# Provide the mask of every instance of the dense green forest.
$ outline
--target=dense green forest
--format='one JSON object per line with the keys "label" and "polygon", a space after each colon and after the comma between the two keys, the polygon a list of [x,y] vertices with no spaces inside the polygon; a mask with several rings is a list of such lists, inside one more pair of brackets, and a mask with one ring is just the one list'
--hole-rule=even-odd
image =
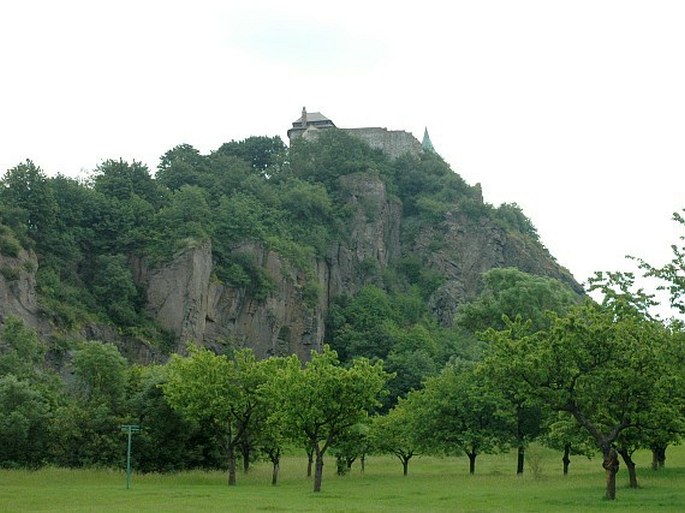
{"label": "dense green forest", "polygon": [[[397,454],[406,474],[411,456],[420,453],[466,453],[474,473],[478,454],[514,449],[520,456],[515,472],[522,472],[525,449],[533,439],[557,448],[566,455],[600,452],[610,475],[619,454],[630,469],[632,452],[641,447],[653,449],[657,468],[668,445],[678,441],[684,431],[685,389],[683,337],[678,324],[665,325],[649,315],[650,298],[634,288],[632,275],[599,274],[592,284],[606,299],[600,304],[581,296],[574,284],[508,267],[494,267],[479,276],[479,294],[460,305],[451,324],[439,323],[431,304],[446,278],[425,256],[444,248],[445,217],[464,216],[471,224],[484,220],[516,240],[544,249],[532,223],[515,203],[494,207],[483,202],[479,188],[466,184],[437,154],[426,152],[393,160],[344,132],[329,129],[313,141],[297,141],[287,149],[279,138],[257,137],[227,143],[205,156],[187,144],[165,152],[154,175],[142,163],[107,160],[86,179],[50,176],[30,160],[6,172],[0,183],[0,274],[10,289],[22,272],[34,276],[40,314],[35,329],[17,317],[5,316],[0,335],[0,435],[13,442],[0,448],[0,465],[9,467],[122,465],[122,423],[143,425],[137,444],[135,467],[144,471],[228,467],[230,483],[235,485],[237,460],[247,469],[258,456],[274,463],[274,482],[279,458],[285,447],[304,449],[315,468],[315,489],[320,489],[323,456],[333,453],[341,473],[366,452],[379,451]],[[285,355],[259,360],[247,345],[228,339],[211,350],[190,345],[186,356],[172,355],[180,341],[148,313],[144,285],[136,277],[136,266],[163,266],[182,250],[211,240],[213,281],[241,291],[256,302],[265,301],[277,287],[274,276],[238,248],[248,240],[270,249],[307,277],[300,294],[311,307],[322,302],[314,261],[326,258],[332,243],[349,240],[354,214],[344,176],[361,174],[379,179],[401,210],[401,247],[427,246],[424,254],[405,250],[385,267],[364,260],[355,270],[359,285],[354,293],[327,298],[324,346],[306,362]],[[670,281],[676,306],[682,292],[682,258],[659,270],[643,263],[646,273]],[[123,358],[122,346],[130,342],[150,348],[154,363]],[[376,204],[359,206],[373,219]],[[107,333],[108,340],[92,340],[94,333]]]}

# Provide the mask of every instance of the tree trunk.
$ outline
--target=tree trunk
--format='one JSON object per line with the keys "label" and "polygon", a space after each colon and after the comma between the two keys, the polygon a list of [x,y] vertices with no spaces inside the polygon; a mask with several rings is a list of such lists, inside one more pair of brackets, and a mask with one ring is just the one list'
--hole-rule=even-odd
{"label": "tree trunk", "polygon": [[248,442],[243,442],[240,447],[242,455],[243,463],[243,469],[244,473],[248,473],[250,465],[250,458],[251,448]]}
{"label": "tree trunk", "polygon": [[619,449],[618,452],[621,456],[625,463],[628,470],[629,476],[629,484],[630,488],[637,489],[638,485],[636,473],[636,465],[632,458],[630,453],[625,449]]}
{"label": "tree trunk", "polygon": [[338,476],[344,476],[347,472],[346,466],[345,464],[345,460],[342,456],[338,456],[337,458],[336,456],[336,471]]}
{"label": "tree trunk", "polygon": [[279,458],[275,458],[272,462],[273,466],[272,475],[272,484],[274,487],[277,483],[278,479],[279,467],[279,463],[280,459]]}
{"label": "tree trunk", "polygon": [[232,486],[236,485],[236,463],[235,448],[233,443],[228,443],[228,485]]}
{"label": "tree trunk", "polygon": [[311,447],[306,450],[308,463],[307,466],[307,477],[311,479],[312,473],[312,469],[314,457],[314,448]]}
{"label": "tree trunk", "polygon": [[363,453],[360,457],[360,463],[361,473],[363,474],[365,471],[365,453]]}
{"label": "tree trunk", "polygon": [[615,500],[616,496],[616,476],[619,466],[618,454],[614,448],[608,448],[605,452],[603,467],[606,471],[606,498],[609,500]]}
{"label": "tree trunk", "polygon": [[563,475],[566,476],[568,475],[569,466],[571,461],[570,458],[570,446],[568,443],[564,448],[564,453],[562,458],[563,466]]}
{"label": "tree trunk", "polygon": [[323,460],[323,453],[317,449],[316,452],[315,470],[314,485],[314,492],[321,492],[321,486],[322,482],[324,461]]}
{"label": "tree trunk", "polygon": [[405,457],[407,456],[401,458],[402,463],[403,467],[403,476],[407,476],[408,474],[408,469],[409,457]]}
{"label": "tree trunk", "polygon": [[475,464],[477,455],[477,451],[475,449],[472,451],[466,451],[466,453],[469,459],[469,471],[470,475],[476,474],[475,473]]}
{"label": "tree trunk", "polygon": [[658,465],[660,469],[665,467],[666,456],[666,452],[667,446],[665,445],[659,448],[659,456]]}
{"label": "tree trunk", "polygon": [[518,448],[517,455],[517,469],[516,474],[518,475],[522,475],[524,471],[525,452],[525,448],[523,446],[519,446]]}
{"label": "tree trunk", "polygon": [[666,456],[665,457],[666,447],[668,446],[651,446],[652,454],[652,470],[656,470],[664,468]]}

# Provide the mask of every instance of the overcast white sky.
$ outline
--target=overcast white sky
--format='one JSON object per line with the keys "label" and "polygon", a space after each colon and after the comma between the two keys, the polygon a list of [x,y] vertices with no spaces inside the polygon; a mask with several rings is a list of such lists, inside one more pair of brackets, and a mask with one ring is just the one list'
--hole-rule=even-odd
{"label": "overcast white sky", "polygon": [[0,172],[30,157],[49,174],[80,175],[109,157],[143,161],[154,171],[162,153],[180,143],[190,143],[205,154],[228,140],[258,135],[284,135],[303,107],[325,114],[341,127],[379,126],[410,131],[420,138],[427,125],[435,148],[468,183],[481,182],[487,203],[517,202],[533,221],[550,252],[582,282],[596,270],[626,269],[625,254],[637,255],[657,264],[668,260],[679,232],[670,215],[685,205],[685,2],[658,0],[609,0],[337,1],[144,1],[7,0],[0,3]]}

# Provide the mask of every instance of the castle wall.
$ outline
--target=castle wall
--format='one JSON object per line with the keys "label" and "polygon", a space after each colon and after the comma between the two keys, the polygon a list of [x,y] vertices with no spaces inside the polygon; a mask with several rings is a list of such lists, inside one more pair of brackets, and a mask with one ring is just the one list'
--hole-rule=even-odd
{"label": "castle wall", "polygon": [[349,128],[342,129],[347,133],[363,140],[373,148],[380,149],[391,158],[397,158],[407,153],[414,155],[419,155],[422,150],[421,144],[410,132],[395,130],[388,130],[385,128],[373,127],[367,128]]}

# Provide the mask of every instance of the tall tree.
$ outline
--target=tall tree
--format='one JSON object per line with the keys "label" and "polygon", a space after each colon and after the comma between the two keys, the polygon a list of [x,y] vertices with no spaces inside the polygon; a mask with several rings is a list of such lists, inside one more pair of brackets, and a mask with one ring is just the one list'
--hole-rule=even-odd
{"label": "tall tree", "polygon": [[128,200],[135,195],[152,205],[155,210],[161,206],[165,198],[165,193],[153,179],[146,165],[136,161],[129,163],[121,159],[117,161],[109,159],[98,165],[91,178],[95,189],[109,197],[124,201]]}
{"label": "tall tree", "polygon": [[220,155],[235,156],[249,163],[254,170],[265,175],[272,175],[280,170],[285,160],[286,148],[280,137],[254,136],[241,141],[233,141],[223,144],[215,153]]}
{"label": "tall tree", "polygon": [[0,211],[4,223],[15,228],[19,234],[24,229],[35,242],[39,255],[49,253],[51,249],[51,243],[60,237],[59,209],[48,180],[43,170],[28,159],[27,161],[7,171],[0,181]]}
{"label": "tall tree", "polygon": [[512,319],[520,315],[523,320],[530,320],[532,330],[536,331],[547,326],[549,321],[545,314],[548,310],[563,314],[571,305],[579,303],[580,297],[560,281],[550,278],[532,275],[513,268],[496,268],[485,272],[482,276],[484,285],[481,293],[474,301],[463,305],[457,312],[456,320],[457,324],[473,332],[485,330],[489,328],[502,329],[504,326],[503,315]]}
{"label": "tall tree", "polygon": [[118,427],[124,420],[126,375],[127,363],[114,345],[102,343],[98,341],[89,341],[80,345],[74,353],[72,362],[74,378],[70,384],[68,400],[61,403],[55,411],[54,419],[51,425],[52,435],[55,441],[55,458],[58,464],[73,467],[93,465],[114,466],[120,462],[121,452],[121,433]]}

